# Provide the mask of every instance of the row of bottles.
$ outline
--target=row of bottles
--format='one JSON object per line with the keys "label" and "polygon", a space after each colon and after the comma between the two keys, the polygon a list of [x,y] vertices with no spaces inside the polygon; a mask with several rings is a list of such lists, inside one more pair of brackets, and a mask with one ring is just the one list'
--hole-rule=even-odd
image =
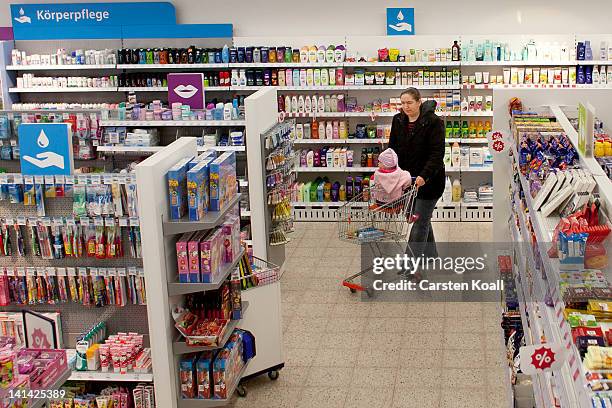
{"label": "row of bottles", "polygon": [[445,189],[443,193],[442,200],[444,203],[459,202],[461,201],[462,192],[462,188],[461,183],[459,179],[455,179],[452,183],[450,179],[447,175],[445,183]]}
{"label": "row of bottles", "polygon": [[295,135],[296,139],[317,139],[321,140],[326,139],[330,140],[339,139],[386,139],[390,138],[391,124],[375,124],[371,125],[357,124],[354,133],[349,133],[349,128],[348,121],[344,120],[340,121],[337,120],[333,121],[314,120],[309,123],[299,123],[295,125]]}
{"label": "row of bottles", "polygon": [[326,177],[319,177],[313,181],[294,183],[291,188],[291,197],[292,201],[305,202],[342,202],[351,200],[357,197],[364,201],[369,201],[370,177],[348,176],[343,184],[338,181],[332,182]]}
{"label": "row of bottles", "polygon": [[464,120],[463,122],[457,121],[452,121],[448,120],[446,123],[446,138],[486,138],[487,133],[491,131],[491,125],[490,121],[470,121]]}
{"label": "row of bottles", "polygon": [[277,100],[279,112],[296,113],[313,113],[336,112],[345,112],[345,94],[338,94],[316,95],[317,94],[309,96],[307,95],[287,95],[283,96],[279,95]]}
{"label": "row of bottles", "polygon": [[[333,147],[325,146],[318,149],[310,150],[299,150],[296,152],[300,162],[300,167],[330,167],[335,168],[354,167],[355,155],[354,151],[345,147]],[[362,148],[359,159],[360,166],[373,168],[378,166],[378,159],[380,152],[380,147]]]}

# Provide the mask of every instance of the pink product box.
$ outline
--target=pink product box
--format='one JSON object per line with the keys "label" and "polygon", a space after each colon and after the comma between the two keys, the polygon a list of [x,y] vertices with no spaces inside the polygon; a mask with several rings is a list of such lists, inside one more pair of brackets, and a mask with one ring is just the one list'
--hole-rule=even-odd
{"label": "pink product box", "polygon": [[[45,369],[44,374],[40,376],[37,380],[31,383],[31,389],[42,389],[47,388],[55,382],[59,377],[63,373],[67,370],[67,359],[65,350],[33,349],[24,349],[30,353],[23,353],[28,355],[32,355],[32,352],[39,353],[36,359],[45,362]],[[20,357],[22,354],[20,351]]]}
{"label": "pink product box", "polygon": [[238,217],[228,216],[222,226],[223,236],[224,241],[223,246],[223,263],[231,263],[235,261],[240,253],[240,220]]}
{"label": "pink product box", "polygon": [[201,275],[202,281],[204,283],[211,283],[219,274],[221,270],[223,247],[223,235],[221,229],[217,229],[212,232],[200,242]]}
{"label": "pink product box", "polygon": [[194,234],[190,239],[188,243],[188,250],[189,272],[189,283],[197,283],[201,282],[200,273],[200,241],[207,235],[207,231],[199,231]]}
{"label": "pink product box", "polygon": [[189,270],[188,247],[188,243],[191,237],[194,233],[190,232],[182,235],[179,239],[176,244],[177,261],[179,278],[179,283],[189,283]]}

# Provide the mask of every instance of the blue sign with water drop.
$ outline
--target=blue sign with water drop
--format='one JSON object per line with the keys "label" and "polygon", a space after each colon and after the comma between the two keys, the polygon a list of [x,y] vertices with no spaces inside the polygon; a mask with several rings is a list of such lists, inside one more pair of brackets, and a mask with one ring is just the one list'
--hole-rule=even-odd
{"label": "blue sign with water drop", "polygon": [[387,8],[387,35],[415,35],[415,27],[414,8]]}
{"label": "blue sign with water drop", "polygon": [[72,175],[74,167],[72,141],[72,135],[70,124],[58,123],[48,124],[29,123],[18,125],[21,169],[21,173],[25,175]]}

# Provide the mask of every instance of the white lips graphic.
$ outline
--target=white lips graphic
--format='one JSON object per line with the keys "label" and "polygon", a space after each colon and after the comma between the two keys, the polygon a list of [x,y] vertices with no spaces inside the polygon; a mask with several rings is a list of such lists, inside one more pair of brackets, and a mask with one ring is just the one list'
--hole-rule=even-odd
{"label": "white lips graphic", "polygon": [[180,85],[175,88],[174,87],[174,92],[180,97],[184,99],[188,99],[195,95],[198,91],[198,90],[195,86],[191,85]]}

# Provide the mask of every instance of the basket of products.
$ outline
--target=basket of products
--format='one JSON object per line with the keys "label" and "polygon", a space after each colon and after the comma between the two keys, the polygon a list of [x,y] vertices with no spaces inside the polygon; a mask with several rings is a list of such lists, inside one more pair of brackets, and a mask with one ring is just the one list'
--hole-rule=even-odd
{"label": "basket of products", "polygon": [[254,256],[250,257],[245,253],[238,266],[237,272],[232,277],[232,283],[234,284],[239,283],[241,290],[245,290],[256,287],[268,285],[278,282],[280,275],[280,267],[273,263]]}

